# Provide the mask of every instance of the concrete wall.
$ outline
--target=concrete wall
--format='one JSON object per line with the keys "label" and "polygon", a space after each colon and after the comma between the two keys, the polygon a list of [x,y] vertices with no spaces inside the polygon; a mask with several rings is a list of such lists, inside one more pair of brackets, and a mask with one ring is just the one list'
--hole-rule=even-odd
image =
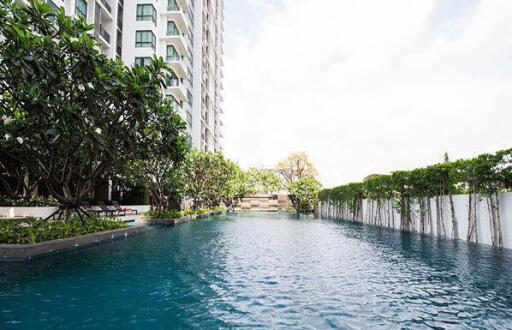
{"label": "concrete wall", "polygon": [[277,194],[277,196],[269,195],[264,195],[248,196],[240,199],[235,206],[235,211],[254,212],[272,212],[283,211],[292,206],[291,202],[287,194]]}
{"label": "concrete wall", "polygon": [[[363,200],[361,206],[362,210],[356,218],[343,214],[337,206],[327,203],[320,203],[319,208],[319,216],[323,218],[341,219],[359,222],[366,224],[392,228],[396,229],[400,229],[400,214],[391,206],[393,201],[384,201],[380,217],[382,221],[376,223],[376,202],[369,200]],[[443,211],[439,213],[440,228],[444,223],[445,235],[441,231],[441,235],[447,238],[467,240],[468,224],[468,207],[469,195],[453,195],[454,213],[457,224],[457,234],[455,238],[453,232],[452,215],[448,196],[444,196],[440,197],[440,202]],[[500,212],[501,227],[503,238],[503,248],[512,248],[512,193],[505,192],[498,195]],[[476,206],[477,212],[477,229],[478,243],[492,245],[490,217],[488,209],[486,197],[477,195],[477,202]],[[425,234],[438,236],[436,203],[434,198],[431,201],[432,227],[427,221],[425,227]],[[410,231],[420,233],[420,208],[417,202],[411,205],[411,215],[412,223]]]}
{"label": "concrete wall", "polygon": [[[0,222],[4,218],[24,217],[45,218],[52,214],[53,212],[57,210],[57,207],[0,207]],[[141,205],[127,206],[123,205],[122,208],[129,208],[138,210],[139,213],[141,213],[149,211],[150,207],[149,205]]]}

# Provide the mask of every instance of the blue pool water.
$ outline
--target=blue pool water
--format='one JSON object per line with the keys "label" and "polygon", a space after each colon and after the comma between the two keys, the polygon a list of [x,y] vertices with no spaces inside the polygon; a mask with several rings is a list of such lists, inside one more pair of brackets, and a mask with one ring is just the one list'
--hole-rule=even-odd
{"label": "blue pool water", "polygon": [[342,222],[325,221],[275,214],[271,215],[231,215],[182,225],[178,227],[151,230],[140,236],[88,249],[75,254],[62,255],[20,266],[9,265],[0,267],[0,328],[44,329],[49,328],[153,329],[186,328],[345,328],[422,328],[431,327],[454,328],[512,328],[512,253],[473,244],[436,239]]}

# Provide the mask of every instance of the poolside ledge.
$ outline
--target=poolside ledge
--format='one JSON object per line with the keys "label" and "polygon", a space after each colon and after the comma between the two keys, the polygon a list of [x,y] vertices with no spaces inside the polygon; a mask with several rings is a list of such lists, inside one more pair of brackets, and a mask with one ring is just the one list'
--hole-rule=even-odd
{"label": "poolside ledge", "polygon": [[59,239],[32,244],[0,244],[0,261],[28,261],[36,257],[41,257],[92,246],[116,240],[124,239],[129,236],[137,235],[145,231],[144,226],[134,226],[125,228],[88,234],[64,239]]}

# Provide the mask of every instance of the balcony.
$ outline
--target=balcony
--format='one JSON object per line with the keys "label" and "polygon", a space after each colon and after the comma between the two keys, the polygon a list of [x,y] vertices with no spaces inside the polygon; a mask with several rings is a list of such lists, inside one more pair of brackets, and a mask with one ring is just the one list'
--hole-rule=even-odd
{"label": "balcony", "polygon": [[183,11],[188,13],[191,10],[190,5],[188,0],[177,0],[178,5]]}
{"label": "balcony", "polygon": [[187,54],[187,47],[186,42],[183,36],[178,34],[173,34],[168,32],[165,36],[161,37],[161,39],[169,44],[174,46],[180,56],[186,56]]}
{"label": "balcony", "polygon": [[97,0],[97,2],[99,6],[102,10],[101,11],[101,16],[102,20],[113,21],[112,9],[108,1],[106,0]]}
{"label": "balcony", "polygon": [[166,17],[167,20],[170,20],[174,21],[180,31],[184,34],[188,34],[189,32],[189,26],[188,21],[186,17],[186,15],[182,10],[174,8],[170,7],[172,8],[167,8],[167,11],[163,12],[162,16]]}
{"label": "balcony", "polygon": [[186,101],[186,93],[182,83],[181,83],[179,79],[174,78],[170,78],[166,80],[166,94],[170,94],[171,95],[177,100],[180,102]]}
{"label": "balcony", "polygon": [[106,48],[110,48],[110,35],[109,33],[105,31],[104,27],[100,24],[98,32],[99,32],[99,39],[102,43],[105,49]]}
{"label": "balcony", "polygon": [[187,77],[187,71],[184,63],[182,58],[176,57],[169,57],[171,58],[167,58],[166,64],[168,65],[179,78],[186,79]]}

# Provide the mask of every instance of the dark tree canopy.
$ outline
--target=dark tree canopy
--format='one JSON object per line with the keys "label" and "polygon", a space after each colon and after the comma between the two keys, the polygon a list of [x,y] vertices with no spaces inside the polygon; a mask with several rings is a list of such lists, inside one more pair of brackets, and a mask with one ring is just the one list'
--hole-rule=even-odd
{"label": "dark tree canopy", "polygon": [[110,173],[121,172],[132,160],[145,160],[156,157],[155,152],[177,163],[183,159],[184,130],[185,126],[169,101],[163,98],[161,87],[169,70],[165,65],[163,59],[154,57],[150,67],[127,67],[120,60],[107,59],[91,35],[92,27],[81,20],[66,16],[63,8],[53,12],[49,5],[37,0],[31,1],[29,6],[21,6],[10,0],[0,0],[0,108],[0,173],[15,178],[19,181],[40,182],[46,185],[48,191],[62,203],[75,204],[91,192],[96,180]]}

